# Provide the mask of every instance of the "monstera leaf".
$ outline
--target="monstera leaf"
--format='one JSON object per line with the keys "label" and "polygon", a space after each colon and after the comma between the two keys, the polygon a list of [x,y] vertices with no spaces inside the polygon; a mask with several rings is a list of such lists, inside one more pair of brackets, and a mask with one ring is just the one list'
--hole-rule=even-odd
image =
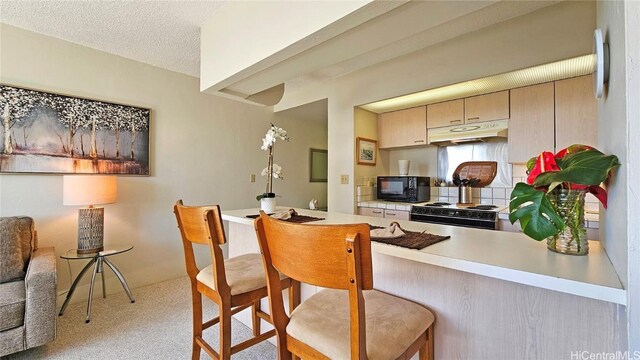
{"label": "monstera leaf", "polygon": [[616,155],[606,155],[595,149],[590,149],[584,151],[568,154],[562,158],[556,159],[557,163],[561,170],[559,171],[542,173],[537,176],[533,185],[537,187],[543,186],[547,186],[553,183],[568,183],[588,185],[598,185],[607,179],[610,170],[620,164]]}
{"label": "monstera leaf", "polygon": [[548,199],[545,192],[536,190],[533,186],[528,185],[524,183],[518,183],[511,194],[509,219],[512,224],[519,220],[523,232],[528,236],[539,241],[556,234],[565,228],[565,224],[561,217],[557,214],[551,203]]}

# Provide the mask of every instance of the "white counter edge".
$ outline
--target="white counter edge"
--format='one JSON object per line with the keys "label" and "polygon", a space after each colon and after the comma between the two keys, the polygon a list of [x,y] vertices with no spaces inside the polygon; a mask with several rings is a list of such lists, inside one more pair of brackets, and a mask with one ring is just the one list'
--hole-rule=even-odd
{"label": "white counter edge", "polygon": [[[477,262],[417,251],[396,246],[372,242],[372,251],[378,253],[432,265],[517,283],[579,296],[613,303],[626,306],[627,302],[627,295],[625,289],[611,287],[530,272]],[[253,226],[253,219],[226,214],[222,212],[222,219],[240,224]]]}
{"label": "white counter edge", "polygon": [[517,270],[469,261],[414,251],[391,245],[372,242],[372,251],[383,254],[441,267],[489,277],[536,287],[614,303],[626,306],[627,300],[626,290],[554,277]]}

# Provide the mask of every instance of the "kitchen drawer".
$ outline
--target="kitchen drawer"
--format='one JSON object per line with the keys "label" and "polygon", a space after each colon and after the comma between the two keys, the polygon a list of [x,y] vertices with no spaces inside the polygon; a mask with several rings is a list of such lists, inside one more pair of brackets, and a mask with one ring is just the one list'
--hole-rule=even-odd
{"label": "kitchen drawer", "polygon": [[376,208],[359,207],[359,215],[374,217],[384,218],[385,213],[385,209],[377,208]]}
{"label": "kitchen drawer", "polygon": [[392,210],[387,209],[384,214],[384,218],[399,220],[404,220],[409,221],[410,219],[410,212],[408,211]]}

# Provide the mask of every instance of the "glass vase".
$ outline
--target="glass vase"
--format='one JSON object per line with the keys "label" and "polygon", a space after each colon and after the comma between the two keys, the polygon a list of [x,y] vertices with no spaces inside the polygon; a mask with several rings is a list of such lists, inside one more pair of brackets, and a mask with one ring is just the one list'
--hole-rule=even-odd
{"label": "glass vase", "polygon": [[547,238],[547,248],[553,251],[564,254],[577,255],[587,255],[589,250],[586,230],[584,224],[585,191],[577,190],[557,189],[546,195],[561,218],[562,218],[566,225],[563,231],[553,236]]}

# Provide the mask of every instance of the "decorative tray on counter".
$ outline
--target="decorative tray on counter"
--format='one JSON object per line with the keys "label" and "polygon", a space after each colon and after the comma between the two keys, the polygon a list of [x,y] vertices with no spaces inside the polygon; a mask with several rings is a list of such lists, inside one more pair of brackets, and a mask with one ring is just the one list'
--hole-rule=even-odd
{"label": "decorative tray on counter", "polygon": [[458,173],[461,179],[469,179],[476,178],[481,181],[475,187],[483,187],[489,185],[494,179],[497,173],[497,162],[493,161],[472,161],[468,162],[464,162],[459,165],[453,173]]}

